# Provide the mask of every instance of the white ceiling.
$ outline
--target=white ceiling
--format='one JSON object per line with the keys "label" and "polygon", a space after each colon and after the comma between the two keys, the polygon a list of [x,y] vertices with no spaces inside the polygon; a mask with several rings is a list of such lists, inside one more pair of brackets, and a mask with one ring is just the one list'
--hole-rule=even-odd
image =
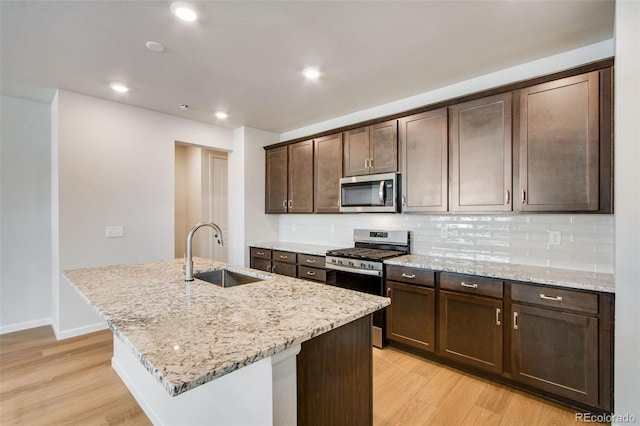
{"label": "white ceiling", "polygon": [[[169,10],[170,1],[1,1],[1,93],[50,103],[56,87],[227,127],[247,126],[279,133],[424,92],[476,76],[613,38],[614,1],[547,1],[191,1],[201,17],[191,24],[176,19]],[[310,65],[320,66],[324,74],[318,82],[304,81],[300,71]],[[111,81],[124,82],[132,91],[118,96],[108,87]],[[162,43],[168,48],[164,53],[154,53],[144,46],[150,40]],[[217,109],[227,110],[231,116],[224,122],[211,115]],[[179,110],[180,103],[191,105],[187,111]]]}

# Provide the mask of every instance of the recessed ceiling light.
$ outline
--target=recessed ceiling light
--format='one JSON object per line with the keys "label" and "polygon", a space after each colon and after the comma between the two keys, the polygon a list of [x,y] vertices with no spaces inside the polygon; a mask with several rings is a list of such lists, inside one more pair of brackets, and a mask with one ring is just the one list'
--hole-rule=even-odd
{"label": "recessed ceiling light", "polygon": [[186,104],[179,104],[179,108],[183,110],[186,110],[190,107]]}
{"label": "recessed ceiling light", "polygon": [[303,74],[306,78],[311,80],[318,79],[321,75],[319,70],[316,68],[312,67],[308,67],[303,70]]}
{"label": "recessed ceiling light", "polygon": [[195,11],[191,6],[186,3],[182,2],[173,2],[170,6],[172,13],[182,20],[190,22],[197,20],[197,15]]}
{"label": "recessed ceiling light", "polygon": [[153,51],[156,52],[163,52],[167,49],[166,48],[163,44],[153,41],[147,41],[145,44],[148,49]]}
{"label": "recessed ceiling light", "polygon": [[219,119],[224,119],[228,118],[228,113],[227,113],[223,111],[216,111],[214,115]]}
{"label": "recessed ceiling light", "polygon": [[111,85],[110,85],[113,90],[120,93],[125,93],[129,91],[129,88],[122,84],[118,83],[111,83]]}

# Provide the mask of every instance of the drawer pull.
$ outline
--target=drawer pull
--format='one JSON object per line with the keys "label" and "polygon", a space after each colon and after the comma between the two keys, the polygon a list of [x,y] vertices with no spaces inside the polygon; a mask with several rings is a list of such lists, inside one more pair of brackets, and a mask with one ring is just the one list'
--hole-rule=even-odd
{"label": "drawer pull", "polygon": [[516,330],[518,329],[518,314],[519,313],[515,312],[513,314],[513,329]]}
{"label": "drawer pull", "polygon": [[312,263],[312,264],[316,263],[316,260],[314,259],[307,259],[306,262],[308,263]]}
{"label": "drawer pull", "polygon": [[476,283],[467,284],[466,282],[460,282],[461,286],[469,288],[478,288],[478,284]]}
{"label": "drawer pull", "polygon": [[501,310],[500,308],[496,308],[496,312],[495,317],[496,325],[499,326],[501,325],[500,314],[501,314]]}
{"label": "drawer pull", "polygon": [[258,255],[262,256],[262,255],[266,254],[262,251],[258,251],[257,254]]}
{"label": "drawer pull", "polygon": [[268,265],[267,268],[267,272],[271,272],[272,270],[272,269],[271,265]]}
{"label": "drawer pull", "polygon": [[386,292],[387,296],[388,297],[390,298],[392,293],[392,289],[389,287]]}
{"label": "drawer pull", "polygon": [[307,271],[306,274],[310,276],[315,276],[316,274],[316,272],[312,271]]}
{"label": "drawer pull", "polygon": [[560,302],[564,299],[560,296],[546,296],[545,294],[541,293],[540,296],[540,298],[545,300],[556,301]]}
{"label": "drawer pull", "polygon": [[280,255],[280,258],[283,259],[287,259],[288,257],[288,255]]}
{"label": "drawer pull", "polygon": [[415,274],[410,274],[402,273],[402,277],[410,279],[414,279],[416,277]]}

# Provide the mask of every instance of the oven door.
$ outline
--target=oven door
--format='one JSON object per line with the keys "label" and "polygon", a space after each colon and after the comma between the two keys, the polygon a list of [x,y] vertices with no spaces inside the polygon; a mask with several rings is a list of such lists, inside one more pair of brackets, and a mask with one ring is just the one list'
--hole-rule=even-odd
{"label": "oven door", "polygon": [[[327,284],[343,288],[375,295],[379,296],[383,296],[383,278],[376,276],[360,274],[356,272],[350,272],[339,270],[329,269],[327,266],[326,277]],[[384,344],[384,334],[385,310],[381,309],[373,313],[372,344],[376,347],[382,348]]]}

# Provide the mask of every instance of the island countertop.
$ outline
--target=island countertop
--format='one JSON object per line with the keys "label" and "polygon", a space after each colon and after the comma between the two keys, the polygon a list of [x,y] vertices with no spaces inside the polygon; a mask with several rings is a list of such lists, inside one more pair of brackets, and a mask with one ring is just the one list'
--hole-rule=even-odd
{"label": "island countertop", "polygon": [[262,281],[226,288],[198,280],[188,283],[184,282],[183,259],[178,259],[138,264],[101,267],[65,271],[66,276],[82,297],[105,321],[116,337],[124,343],[141,363],[164,387],[173,397],[257,361],[274,355],[323,333],[341,326],[390,305],[390,299],[335,287],[194,257],[194,271],[202,271],[223,268],[259,277]]}

